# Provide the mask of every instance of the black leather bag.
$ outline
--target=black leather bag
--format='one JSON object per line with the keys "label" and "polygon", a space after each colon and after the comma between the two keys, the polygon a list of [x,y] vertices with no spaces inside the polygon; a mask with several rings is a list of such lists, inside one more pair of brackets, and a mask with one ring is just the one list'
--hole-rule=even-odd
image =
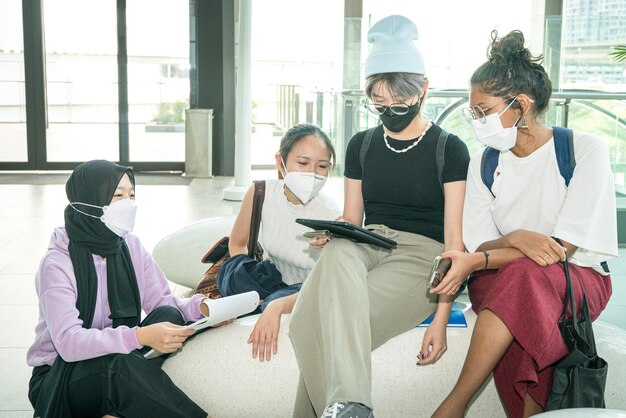
{"label": "black leather bag", "polygon": [[[578,318],[574,296],[574,292],[569,270],[569,265],[566,259],[563,265],[567,283],[566,288],[564,311],[559,323],[559,327],[565,343],[569,351],[568,355],[556,364],[551,390],[546,407],[546,411],[569,408],[605,408],[604,395],[608,369],[607,361],[598,356],[593,331],[586,295],[581,281],[579,280],[583,293],[581,318]],[[568,308],[571,308],[572,318],[567,318]]]}

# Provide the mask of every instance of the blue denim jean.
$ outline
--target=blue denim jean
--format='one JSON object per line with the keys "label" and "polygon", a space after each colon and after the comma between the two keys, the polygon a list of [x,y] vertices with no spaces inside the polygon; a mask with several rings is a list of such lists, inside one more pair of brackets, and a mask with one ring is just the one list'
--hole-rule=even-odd
{"label": "blue denim jean", "polygon": [[299,292],[301,284],[288,285],[282,281],[282,276],[273,263],[269,260],[257,261],[244,254],[240,254],[229,258],[222,266],[219,271],[216,279],[218,288],[222,296],[229,296],[250,291],[257,291],[260,297],[263,301],[254,313],[262,312],[271,301]]}
{"label": "blue denim jean", "polygon": [[294,294],[299,292],[302,285],[300,282],[296,284],[288,285],[285,284],[285,286],[267,296],[260,305],[259,308],[261,312],[264,311],[267,306],[271,301]]}

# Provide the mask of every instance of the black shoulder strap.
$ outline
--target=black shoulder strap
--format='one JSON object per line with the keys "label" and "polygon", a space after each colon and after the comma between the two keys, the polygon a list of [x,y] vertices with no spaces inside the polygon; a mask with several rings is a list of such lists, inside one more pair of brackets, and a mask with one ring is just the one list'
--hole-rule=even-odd
{"label": "black shoulder strap", "polygon": [[445,162],[445,147],[450,133],[442,129],[438,139],[436,151],[436,159],[437,173],[440,185],[443,193],[444,192],[443,183],[443,174]]}
{"label": "black shoulder strap", "polygon": [[378,125],[367,130],[363,141],[361,145],[359,157],[360,164],[362,173],[361,176],[363,176],[364,164],[366,155],[370,147],[371,141],[373,135],[376,130],[381,125]]}
{"label": "black shoulder strap", "polygon": [[569,186],[576,164],[574,152],[573,137],[573,131],[570,129],[554,126],[553,129],[553,139],[558,166],[561,176],[564,178],[566,186]]}
{"label": "black shoulder strap", "polygon": [[481,174],[481,178],[483,182],[487,187],[494,198],[496,196],[493,194],[492,187],[494,180],[494,173],[496,168],[498,164],[499,155],[499,151],[495,149],[490,147],[486,147],[483,152],[481,160],[481,166],[480,170]]}

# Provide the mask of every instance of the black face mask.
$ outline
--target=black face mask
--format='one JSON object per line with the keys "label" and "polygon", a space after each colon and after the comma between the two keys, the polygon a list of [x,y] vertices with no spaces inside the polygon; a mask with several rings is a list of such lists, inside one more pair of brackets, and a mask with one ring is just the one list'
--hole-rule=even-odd
{"label": "black face mask", "polygon": [[403,115],[394,115],[388,107],[380,117],[383,124],[390,132],[397,133],[401,132],[414,120],[416,116],[419,112],[421,106],[421,102],[419,101],[414,104],[408,107],[408,112]]}

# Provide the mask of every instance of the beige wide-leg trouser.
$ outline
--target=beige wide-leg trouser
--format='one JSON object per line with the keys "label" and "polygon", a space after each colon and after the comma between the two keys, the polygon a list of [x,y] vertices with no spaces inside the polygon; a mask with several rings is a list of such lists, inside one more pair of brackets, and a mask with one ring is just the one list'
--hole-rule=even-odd
{"label": "beige wide-leg trouser", "polygon": [[[443,251],[443,244],[423,236],[394,230],[381,225],[368,225],[369,228],[398,242],[397,248],[390,251],[366,244],[358,244],[345,239],[332,239],[325,247],[316,265],[304,283],[290,319],[289,332],[301,373],[293,416],[299,418],[320,416],[327,405],[336,402],[358,402],[373,409],[371,398],[371,352],[390,339],[407,331],[425,320],[437,309],[437,295],[428,294],[427,276],[432,266],[433,259]],[[416,341],[416,357],[422,341]]]}

